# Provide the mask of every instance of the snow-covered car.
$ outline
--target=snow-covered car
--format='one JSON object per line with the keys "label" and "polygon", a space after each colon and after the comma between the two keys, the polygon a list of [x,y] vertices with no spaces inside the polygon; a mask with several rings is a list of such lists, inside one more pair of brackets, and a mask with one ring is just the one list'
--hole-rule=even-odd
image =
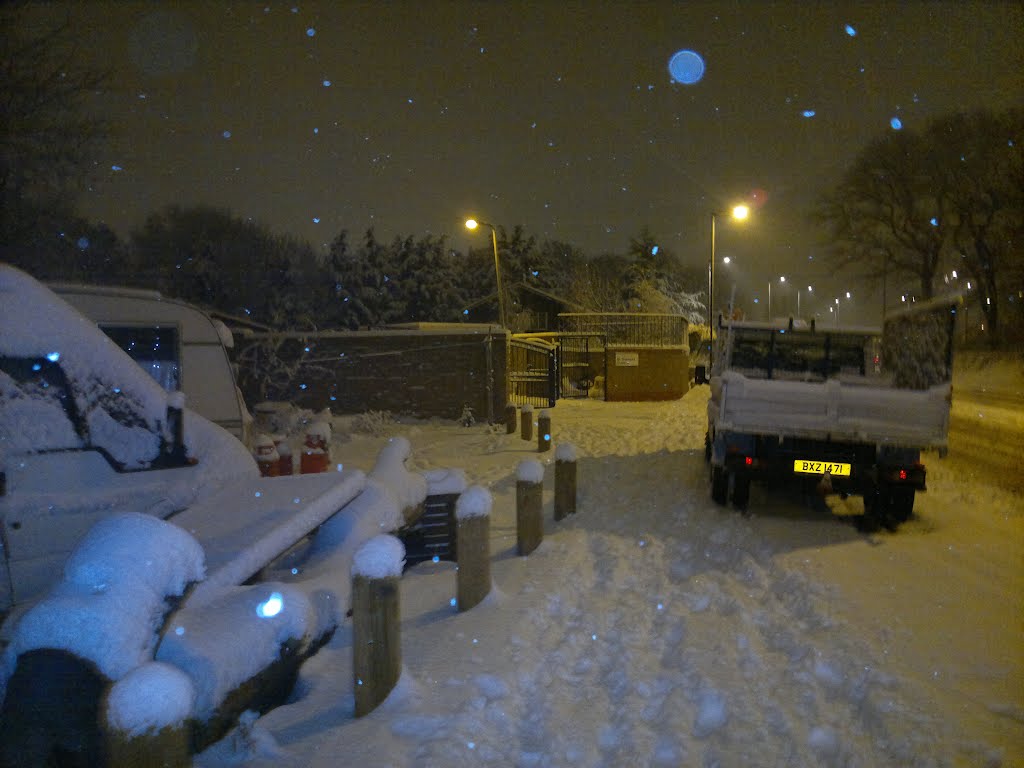
{"label": "snow-covered car", "polygon": [[0,534],[0,612],[39,596],[60,574],[62,563],[76,542],[96,521],[121,511],[141,512],[166,517],[188,506],[230,478],[258,478],[256,464],[241,441],[185,407],[182,393],[166,391],[93,323],[24,272],[0,264]]}

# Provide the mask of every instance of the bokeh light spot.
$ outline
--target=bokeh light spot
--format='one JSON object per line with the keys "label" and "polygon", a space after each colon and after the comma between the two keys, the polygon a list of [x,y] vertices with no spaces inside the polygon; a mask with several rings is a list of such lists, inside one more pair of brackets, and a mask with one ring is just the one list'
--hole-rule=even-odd
{"label": "bokeh light spot", "polygon": [[315,29],[311,27],[306,30],[306,33],[308,37],[314,37],[316,33]]}
{"label": "bokeh light spot", "polygon": [[845,31],[848,36],[852,37],[856,36],[857,32],[855,28],[852,25],[848,24],[845,27]]}
{"label": "bokeh light spot", "polygon": [[270,618],[280,613],[283,606],[283,598],[280,593],[273,592],[266,601],[259,604],[256,609],[257,615],[261,618]]}
{"label": "bokeh light spot", "polygon": [[811,118],[815,116],[817,111],[813,110],[805,110],[802,112],[802,116],[806,118]]}
{"label": "bokeh light spot", "polygon": [[902,121],[897,117],[893,117],[890,121],[890,126],[895,130],[901,130],[903,126]]}
{"label": "bokeh light spot", "polygon": [[668,68],[673,81],[685,84],[694,84],[702,79],[705,69],[705,63],[701,56],[693,51],[684,49],[677,52],[670,58]]}
{"label": "bokeh light spot", "polygon": [[228,139],[230,139],[232,135],[230,130],[224,130],[222,133],[223,138]]}

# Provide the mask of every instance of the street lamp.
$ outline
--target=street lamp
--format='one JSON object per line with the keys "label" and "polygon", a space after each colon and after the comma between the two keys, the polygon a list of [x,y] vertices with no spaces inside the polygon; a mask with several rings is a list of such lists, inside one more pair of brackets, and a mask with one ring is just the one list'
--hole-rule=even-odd
{"label": "street lamp", "polygon": [[[801,312],[801,291],[802,290],[798,289],[797,296],[797,317],[800,318],[802,317]],[[813,287],[809,284],[806,289],[809,294],[813,292]]]}
{"label": "street lamp", "polygon": [[[711,221],[710,256],[708,271],[708,280],[709,284],[708,295],[708,305],[707,309],[709,332],[709,371],[713,360],[713,343],[714,339],[713,320],[713,299],[716,237],[716,221],[719,214],[713,211],[710,215]],[[750,208],[745,205],[735,205],[730,212],[733,219],[740,221],[744,220],[749,216]]]}
{"label": "street lamp", "polygon": [[504,299],[502,285],[496,233],[496,228],[491,224],[470,218],[466,220],[465,225],[469,230],[474,230],[479,226],[486,226],[490,228],[492,236],[492,241],[496,279],[496,283],[498,302],[499,323],[502,327],[507,328]]}
{"label": "street lamp", "polygon": [[[768,282],[768,322],[770,323],[772,318],[771,309],[771,302],[772,304],[771,293],[772,282],[770,279]],[[779,277],[780,283],[786,283],[786,278],[784,275]]]}

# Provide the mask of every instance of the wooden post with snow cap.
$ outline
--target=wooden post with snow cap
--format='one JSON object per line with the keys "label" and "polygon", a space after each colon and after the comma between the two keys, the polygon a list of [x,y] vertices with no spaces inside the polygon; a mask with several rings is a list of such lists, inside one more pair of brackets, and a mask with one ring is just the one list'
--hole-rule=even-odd
{"label": "wooden post with snow cap", "polygon": [[545,409],[540,411],[538,419],[538,431],[537,436],[538,448],[538,452],[547,452],[551,446],[551,416],[549,410]]}
{"label": "wooden post with snow cap", "polygon": [[507,434],[513,434],[517,428],[517,406],[511,402],[506,405],[505,414]]}
{"label": "wooden post with snow cap", "polygon": [[490,515],[493,503],[491,493],[481,486],[472,486],[464,491],[456,502],[457,536],[456,550],[457,556],[457,607],[460,612],[469,610],[481,602],[491,590],[490,529]]}
{"label": "wooden post with snow cap", "polygon": [[402,572],[405,554],[404,546],[396,537],[384,534],[371,538],[354,555],[352,569],[353,671],[355,694],[355,716],[360,717],[372,712],[389,694],[399,679],[401,667],[399,596],[399,578]]}
{"label": "wooden post with snow cap", "polygon": [[521,409],[521,439],[528,441],[532,441],[533,437],[533,407],[529,404],[524,404]]}
{"label": "wooden post with snow cap", "polygon": [[575,446],[570,443],[559,444],[556,450],[555,475],[554,520],[560,520],[576,512],[577,488],[577,454]]}
{"label": "wooden post with snow cap", "polygon": [[543,527],[542,508],[544,467],[540,462],[535,460],[524,460],[519,463],[517,471],[517,553],[521,556],[528,555],[538,547],[543,538]]}
{"label": "wooden post with snow cap", "polygon": [[192,765],[192,722],[196,691],[191,678],[177,667],[161,662],[150,662],[137,667],[112,685],[105,697],[101,719],[105,755],[107,768],[133,768],[152,765],[185,768]]}

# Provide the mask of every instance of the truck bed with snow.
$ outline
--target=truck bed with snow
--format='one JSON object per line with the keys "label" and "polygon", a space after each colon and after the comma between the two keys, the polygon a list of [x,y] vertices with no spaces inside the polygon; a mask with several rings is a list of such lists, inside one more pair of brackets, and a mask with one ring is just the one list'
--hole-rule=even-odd
{"label": "truck bed with snow", "polygon": [[823,494],[836,493],[864,496],[866,523],[893,528],[911,516],[916,492],[925,489],[926,470],[920,459],[921,450],[946,451],[951,399],[952,333],[958,299],[941,299],[886,318],[883,329],[863,328],[820,329],[812,325],[730,322],[719,326],[719,354],[712,371],[706,456],[711,465],[713,500],[746,509],[752,479],[771,478],[801,482]]}

